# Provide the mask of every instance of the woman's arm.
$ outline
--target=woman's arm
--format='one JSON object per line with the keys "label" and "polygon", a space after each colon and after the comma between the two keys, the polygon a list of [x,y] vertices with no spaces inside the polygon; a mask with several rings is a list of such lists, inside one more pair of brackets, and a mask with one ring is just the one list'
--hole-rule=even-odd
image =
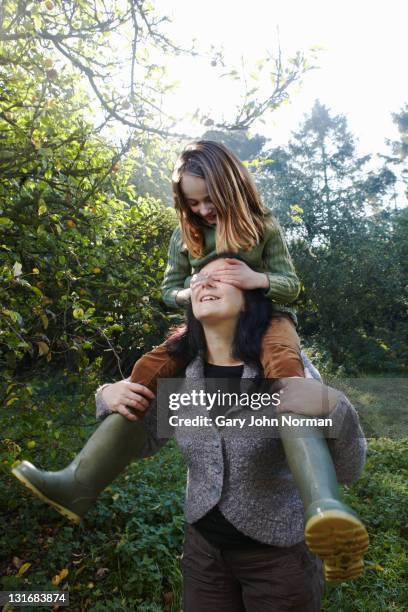
{"label": "woman's arm", "polygon": [[[130,420],[137,420],[140,418],[133,414],[127,409],[128,414],[116,409],[121,401],[128,401],[122,393],[128,393],[129,389],[120,385],[124,383],[140,387],[144,387],[147,396],[149,394],[154,397],[151,391],[142,385],[135,383],[129,383],[129,378],[117,383],[103,385],[97,389],[95,396],[96,402],[96,418],[103,419],[114,412],[118,412]],[[140,453],[140,458],[151,456],[158,452],[167,442],[168,438],[159,438],[157,434],[157,403],[154,398],[151,402],[146,400],[149,410],[146,410],[146,414],[142,420],[143,425],[147,435],[146,443]],[[104,398],[104,392],[109,389],[108,397]],[[142,394],[140,389],[137,395]]]}
{"label": "woman's arm", "polygon": [[301,350],[301,356],[303,363],[306,378],[313,378],[321,382],[323,382],[322,378],[319,371],[317,369],[312,363],[303,350]]}
{"label": "woman's arm", "polygon": [[180,227],[177,227],[174,231],[170,240],[167,265],[162,284],[162,296],[165,303],[170,307],[177,308],[187,302],[190,298],[189,279],[191,272],[191,268],[188,257],[188,253],[183,249],[181,233]]}
{"label": "woman's arm", "polygon": [[149,408],[150,403],[155,397],[153,393],[146,387],[138,383],[131,383],[129,378],[110,384],[105,384],[98,388],[95,394],[96,406],[96,419],[103,419],[113,412],[118,412],[130,420],[134,421],[143,416],[145,411]]}
{"label": "woman's arm", "polygon": [[330,417],[332,419],[336,437],[326,439],[332,457],[336,472],[337,478],[340,484],[351,484],[359,479],[363,470],[366,459],[367,443],[363,432],[360,425],[358,414],[347,398],[342,393],[340,399],[335,409],[331,412]]}

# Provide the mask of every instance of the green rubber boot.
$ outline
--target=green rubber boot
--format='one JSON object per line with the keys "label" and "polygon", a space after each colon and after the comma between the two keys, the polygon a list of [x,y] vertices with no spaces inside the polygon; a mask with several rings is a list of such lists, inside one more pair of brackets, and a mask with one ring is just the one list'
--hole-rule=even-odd
{"label": "green rubber boot", "polygon": [[281,438],[287,460],[305,507],[305,541],[311,551],[321,557],[324,562],[325,579],[330,582],[339,582],[357,578],[363,573],[363,558],[368,546],[369,538],[365,527],[355,512],[347,505],[342,500],[332,459],[325,439],[320,429],[313,428],[314,437],[310,436],[310,428],[306,428],[309,436],[301,438],[281,428]]}
{"label": "green rubber boot", "polygon": [[138,458],[147,438],[142,421],[131,421],[116,413],[108,416],[95,431],[82,449],[68,467],[56,472],[39,470],[34,465],[27,461],[23,461],[12,469],[12,473],[41,500],[51,505],[59,512],[75,523],[79,523],[84,515],[95,502],[100,492],[114,480],[133,459]]}

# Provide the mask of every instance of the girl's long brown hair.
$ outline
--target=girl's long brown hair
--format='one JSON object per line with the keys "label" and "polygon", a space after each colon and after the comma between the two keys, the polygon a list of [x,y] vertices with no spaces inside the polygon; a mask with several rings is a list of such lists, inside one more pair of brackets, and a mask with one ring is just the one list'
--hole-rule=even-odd
{"label": "girl's long brown hair", "polygon": [[199,216],[193,213],[187,203],[181,188],[181,179],[184,173],[196,176],[205,180],[211,201],[217,211],[216,238],[216,253],[228,251],[235,253],[240,250],[249,251],[263,239],[267,225],[273,224],[273,217],[263,205],[251,175],[242,162],[223,144],[207,140],[200,140],[188,144],[176,162],[172,177],[174,204],[180,221],[184,243],[193,256],[198,257],[203,253],[204,239],[202,223]]}

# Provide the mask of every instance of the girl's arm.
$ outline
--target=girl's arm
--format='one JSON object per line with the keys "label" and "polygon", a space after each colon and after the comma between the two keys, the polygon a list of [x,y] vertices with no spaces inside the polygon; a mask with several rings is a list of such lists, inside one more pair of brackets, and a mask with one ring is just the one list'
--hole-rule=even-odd
{"label": "girl's arm", "polygon": [[295,271],[282,230],[276,220],[274,220],[274,226],[268,230],[268,236],[264,250],[264,258],[265,272],[269,281],[269,287],[266,294],[272,301],[282,304],[291,304],[297,297],[300,290],[300,283]]}
{"label": "girl's arm", "polygon": [[174,231],[171,238],[169,246],[167,266],[164,275],[162,286],[162,296],[165,303],[170,307],[177,308],[188,300],[190,296],[189,292],[191,269],[187,252],[183,247],[180,227],[178,226]]}
{"label": "girl's arm", "polygon": [[277,225],[273,227],[268,227],[265,239],[259,248],[263,271],[259,272],[255,271],[243,261],[231,258],[225,258],[225,267],[212,274],[213,279],[228,283],[242,289],[263,289],[268,297],[274,302],[281,304],[289,304],[295,300],[300,290],[300,284],[294,269],[293,264],[280,227]]}

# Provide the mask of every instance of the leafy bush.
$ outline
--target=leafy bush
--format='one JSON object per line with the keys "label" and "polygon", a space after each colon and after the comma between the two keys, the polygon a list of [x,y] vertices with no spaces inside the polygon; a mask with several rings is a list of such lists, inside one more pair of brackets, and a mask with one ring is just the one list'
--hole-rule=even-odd
{"label": "leafy bush", "polygon": [[[0,78],[0,125],[1,147],[0,202],[0,368],[11,383],[14,374],[45,362],[79,371],[99,355],[103,356],[105,365],[118,375],[119,364],[128,367],[145,348],[160,341],[166,324],[166,315],[160,303],[160,281],[164,270],[169,237],[176,222],[174,213],[159,200],[146,195],[141,197],[137,185],[129,183],[137,168],[155,166],[149,151],[156,151],[147,134],[141,134],[124,144],[110,141],[93,120],[95,109],[87,88],[71,66],[56,71],[50,51],[50,37],[42,41],[33,33],[44,18],[48,25],[58,17],[43,4],[31,4],[29,8],[8,2],[4,12],[5,22],[26,18],[27,25],[6,43],[0,43],[4,64]],[[84,35],[87,36],[89,15],[86,7],[72,8],[85,20]],[[57,13],[63,20],[64,10]],[[96,30],[104,25],[98,22]]]}

